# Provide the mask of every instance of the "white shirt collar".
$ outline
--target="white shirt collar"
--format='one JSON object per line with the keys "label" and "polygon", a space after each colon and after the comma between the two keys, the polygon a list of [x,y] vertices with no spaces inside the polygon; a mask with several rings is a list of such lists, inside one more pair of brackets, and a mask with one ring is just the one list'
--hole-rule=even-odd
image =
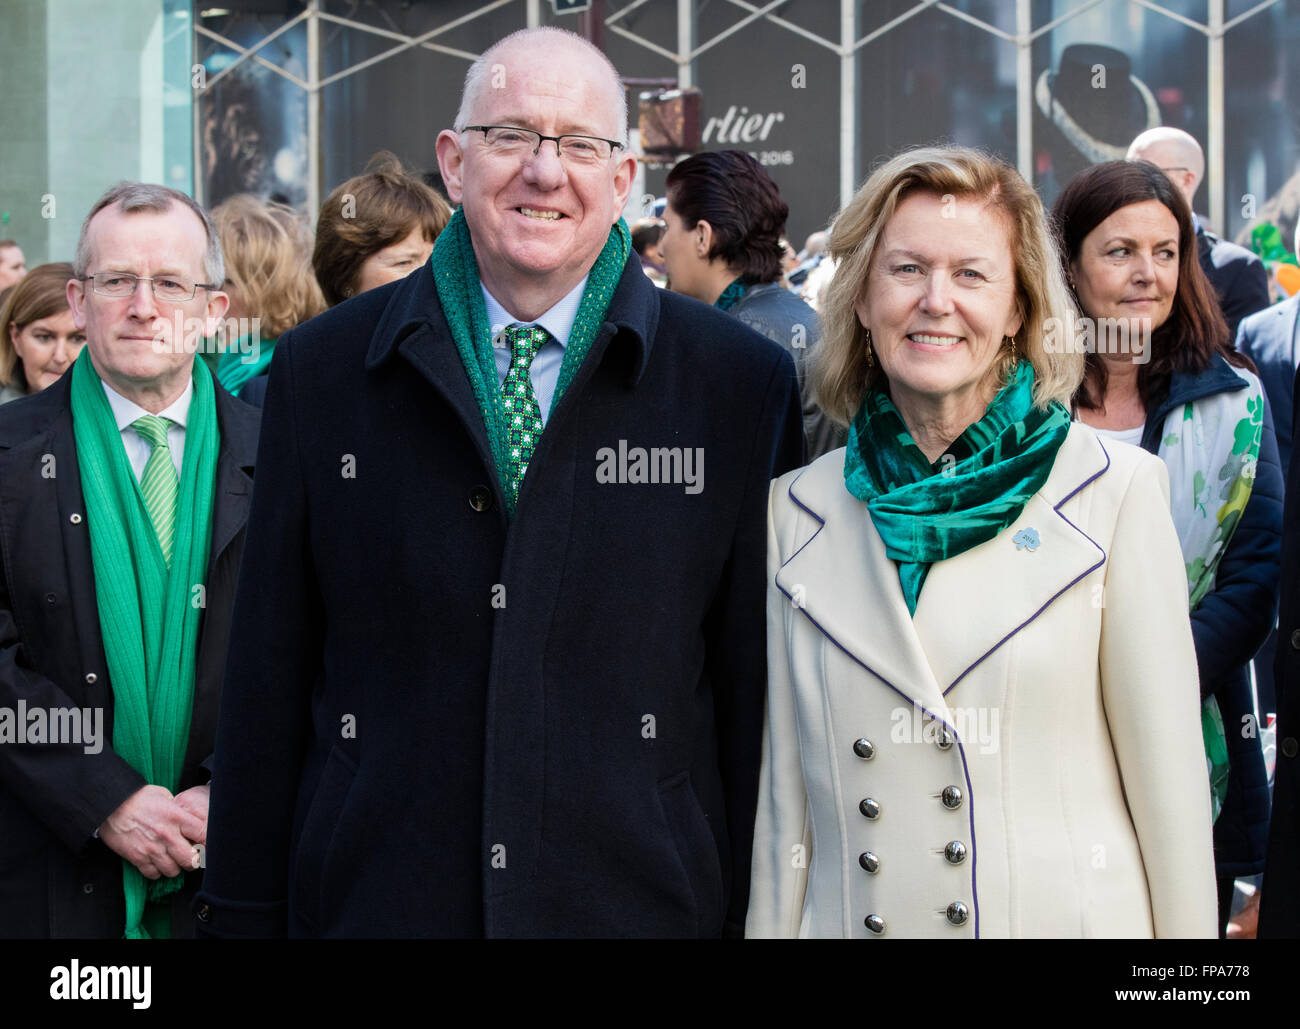
{"label": "white shirt collar", "polygon": [[[123,396],[101,379],[104,389],[120,433],[141,417],[151,413]],[[186,424],[193,393],[193,382],[192,377],[186,383],[185,390],[177,400],[159,414],[183,428]]]}
{"label": "white shirt collar", "polygon": [[551,308],[535,320],[527,322],[514,316],[480,283],[486,307],[488,323],[494,337],[498,328],[514,324],[535,324],[541,326],[563,347],[567,345],[567,341],[580,306],[588,277],[584,276],[577,285]]}

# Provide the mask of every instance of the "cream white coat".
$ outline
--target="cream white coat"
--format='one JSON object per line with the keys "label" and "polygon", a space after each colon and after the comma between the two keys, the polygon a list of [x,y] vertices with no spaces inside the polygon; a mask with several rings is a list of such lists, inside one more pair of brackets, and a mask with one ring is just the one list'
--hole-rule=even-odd
{"label": "cream white coat", "polygon": [[[982,545],[931,567],[913,619],[904,603],[897,572],[863,504],[844,489],[842,449],[773,482],[769,509],[768,704],[746,933],[759,937],[1214,937],[1217,925],[1209,794],[1183,561],[1169,511],[1167,472],[1161,461],[1135,447],[1106,441],[1076,422],[1058,453],[1049,477],[1012,526]],[[954,864],[943,854],[950,841],[964,845],[965,858]],[[967,918],[955,926],[946,914],[953,901],[966,906]],[[948,785],[962,792],[956,809],[940,801]],[[866,797],[880,806],[874,821],[859,812]],[[870,759],[854,753],[859,738],[874,745]],[[879,859],[873,874],[859,864],[865,851]],[[885,923],[879,936],[864,925],[872,914]]]}

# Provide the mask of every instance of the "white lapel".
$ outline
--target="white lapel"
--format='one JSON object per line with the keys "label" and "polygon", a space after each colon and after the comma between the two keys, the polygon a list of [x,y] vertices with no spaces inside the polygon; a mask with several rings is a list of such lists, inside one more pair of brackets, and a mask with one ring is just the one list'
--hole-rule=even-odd
{"label": "white lapel", "polygon": [[[1015,524],[992,540],[930,569],[913,619],[907,611],[895,563],[887,555],[865,505],[844,488],[840,456],[815,462],[789,483],[789,497],[820,523],[777,573],[776,583],[823,634],[879,679],[930,711],[940,712],[946,704],[942,696],[968,672],[1014,634],[1038,617],[1053,601],[1105,560],[1104,551],[1061,513],[1058,508],[1109,467],[1109,459],[1096,437],[1086,428],[1073,424],[1044,487],[1028,502]],[[1037,549],[1030,549],[1030,528],[1038,540]],[[1021,549],[1013,541],[1025,529]]]}
{"label": "white lapel", "polygon": [[935,675],[945,694],[990,654],[1046,610],[1054,600],[1106,560],[1103,549],[1059,512],[1060,506],[1109,467],[1109,459],[1096,436],[1082,426],[1072,425],[1045,485],[1028,502],[1015,522],[993,539],[931,568],[919,598],[914,624]]}
{"label": "white lapel", "polygon": [[930,712],[942,710],[943,698],[904,602],[896,564],[886,556],[884,545],[871,522],[867,507],[844,488],[841,450],[807,468],[788,485],[791,499],[821,523],[779,570],[775,581],[822,633],[875,676]]}

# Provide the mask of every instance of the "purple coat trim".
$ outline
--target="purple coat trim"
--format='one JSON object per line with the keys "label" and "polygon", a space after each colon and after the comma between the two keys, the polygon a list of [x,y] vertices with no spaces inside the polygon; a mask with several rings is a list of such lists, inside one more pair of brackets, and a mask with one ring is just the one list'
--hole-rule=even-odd
{"label": "purple coat trim", "polygon": [[1095,541],[1060,512],[1060,508],[1081,490],[1105,473],[1110,467],[1110,457],[1103,444],[1102,449],[1106,457],[1106,465],[1083,482],[1052,508],[1059,517],[1093,544],[1101,555],[1101,560],[1087,569],[1050,598],[1024,622],[1014,628],[963,671],[943,693],[944,697],[976,667],[1002,646],[1005,642],[1035,620],[1057,599],[1088,575],[1105,563],[1106,553]]}

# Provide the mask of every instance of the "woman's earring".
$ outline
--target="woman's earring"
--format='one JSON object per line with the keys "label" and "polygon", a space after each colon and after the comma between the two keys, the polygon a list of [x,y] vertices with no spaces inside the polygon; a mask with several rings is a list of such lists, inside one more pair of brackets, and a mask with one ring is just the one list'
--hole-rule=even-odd
{"label": "woman's earring", "polygon": [[872,347],[872,335],[870,329],[866,329],[866,336],[865,340],[866,350],[866,364],[869,371],[874,366],[874,357]]}
{"label": "woman's earring", "polygon": [[1011,362],[1014,364],[1017,360],[1015,340],[1013,336],[1004,336],[1003,342],[1009,345]]}

